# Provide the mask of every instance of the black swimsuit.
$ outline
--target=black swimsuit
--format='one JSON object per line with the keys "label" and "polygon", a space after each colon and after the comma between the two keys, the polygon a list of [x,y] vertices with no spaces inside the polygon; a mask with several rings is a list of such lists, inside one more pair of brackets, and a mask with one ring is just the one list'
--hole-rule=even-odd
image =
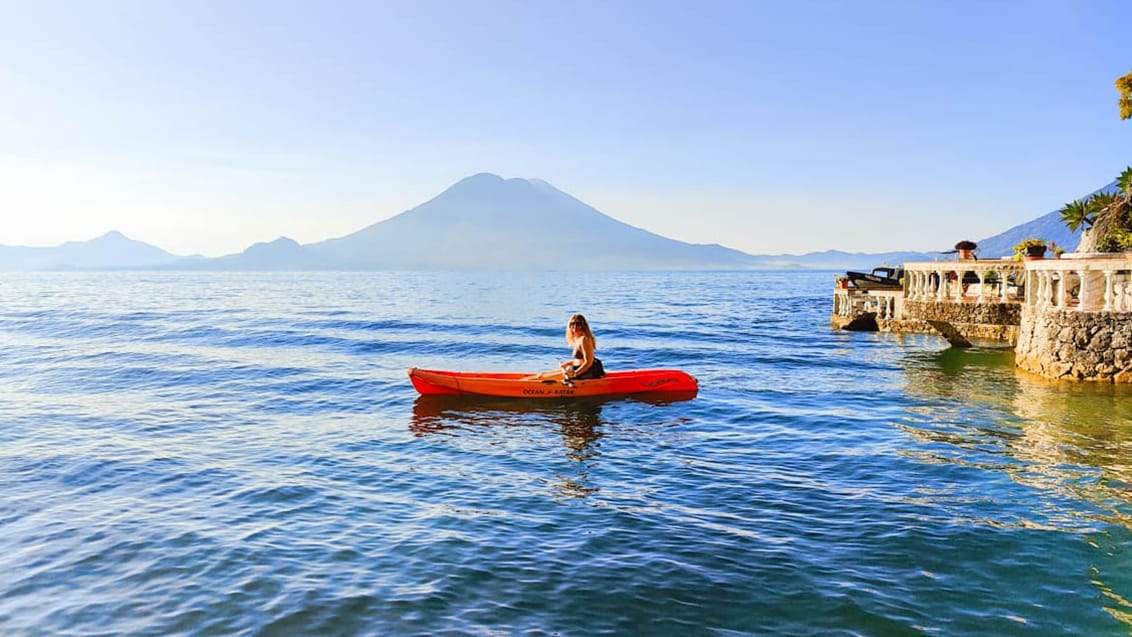
{"label": "black swimsuit", "polygon": [[[603,377],[605,373],[601,360],[595,356],[590,367],[583,373],[573,377],[574,379],[578,380],[593,379]],[[584,359],[584,352],[579,348],[574,351],[574,359]]]}

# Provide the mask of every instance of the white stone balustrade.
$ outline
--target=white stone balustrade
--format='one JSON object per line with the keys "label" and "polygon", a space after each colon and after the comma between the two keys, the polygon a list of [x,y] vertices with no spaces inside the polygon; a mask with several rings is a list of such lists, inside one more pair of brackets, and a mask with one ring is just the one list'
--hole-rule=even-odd
{"label": "white stone balustrade", "polygon": [[855,316],[867,312],[875,312],[878,319],[892,319],[899,318],[903,292],[899,290],[871,290],[867,292],[851,288],[847,289],[835,287],[833,315],[847,317]]}
{"label": "white stone balustrade", "polygon": [[871,293],[875,298],[874,305],[876,309],[878,319],[894,319],[900,317],[899,307],[903,292],[885,290],[883,291],[874,291]]}
{"label": "white stone balustrade", "polygon": [[1016,367],[1050,378],[1122,383],[1132,383],[1132,349],[1128,348],[1132,325],[1132,253],[1115,254],[1067,254],[1058,259],[942,261],[905,263],[903,289],[883,292],[845,289],[843,281],[838,280],[834,312],[850,317],[866,312],[876,312],[877,319],[896,319],[872,328],[908,332],[925,323],[959,346],[973,338],[986,338],[1014,342]]}
{"label": "white stone balustrade", "polygon": [[1084,312],[1111,312],[1132,313],[1132,254],[1118,253],[1109,255],[1070,256],[1069,258],[1038,260],[1026,262],[1026,306],[1042,310],[1047,309],[1074,310]]}
{"label": "white stone balustrade", "polygon": [[1070,311],[1132,313],[1132,253],[1067,255],[1061,258],[1017,261],[1009,259],[917,262],[905,263],[904,290],[874,290],[866,291],[843,287],[844,281],[839,276],[835,289],[834,316],[850,317],[866,312],[875,312],[878,319],[903,319],[905,302],[1020,305],[1029,310],[1066,310]]}
{"label": "white stone balustrade", "polygon": [[1025,262],[1003,259],[990,260],[969,260],[926,262],[910,262],[905,264],[905,278],[906,298],[915,301],[967,302],[984,303],[1022,303],[1022,283]]}
{"label": "white stone balustrade", "polygon": [[1069,309],[1085,312],[1132,312],[1132,253],[1067,255],[1060,259],[915,262],[905,264],[906,291],[905,298],[916,301],[995,303],[1024,303],[1029,307],[1040,309]]}
{"label": "white stone balustrade", "polygon": [[854,292],[842,289],[835,289],[833,315],[846,317],[851,316],[860,311],[857,296]]}

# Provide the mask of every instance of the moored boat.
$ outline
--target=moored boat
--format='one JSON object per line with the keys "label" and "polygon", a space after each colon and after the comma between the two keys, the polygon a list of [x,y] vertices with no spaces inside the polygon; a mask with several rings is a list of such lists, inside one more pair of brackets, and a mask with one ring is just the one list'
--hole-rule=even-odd
{"label": "moored boat", "polygon": [[570,381],[568,385],[560,379],[538,379],[534,373],[480,372],[465,372],[411,368],[407,372],[415,389],[422,395],[473,395],[518,398],[559,398],[640,394],[671,394],[694,395],[698,390],[698,380],[683,371],[670,369],[653,369],[612,371],[599,378]]}
{"label": "moored boat", "polygon": [[845,272],[850,286],[860,290],[871,290],[875,289],[892,290],[897,290],[903,287],[904,268],[898,267],[880,266],[874,268],[868,273],[851,271]]}

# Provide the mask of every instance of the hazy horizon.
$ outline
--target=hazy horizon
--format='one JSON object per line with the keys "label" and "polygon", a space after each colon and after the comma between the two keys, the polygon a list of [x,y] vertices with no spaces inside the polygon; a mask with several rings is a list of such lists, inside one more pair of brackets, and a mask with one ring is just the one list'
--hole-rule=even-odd
{"label": "hazy horizon", "polygon": [[464,177],[480,172],[544,180],[610,216],[673,240],[726,246],[751,254],[797,254],[834,249],[856,252],[939,249],[940,238],[985,237],[1034,218],[1110,182],[1131,161],[1132,123],[1119,120],[1113,80],[1132,69],[1123,35],[1132,6],[1112,0],[1015,4],[870,1],[849,4],[819,0],[797,3],[584,3],[561,7],[517,2],[470,4],[435,2],[330,3],[317,8],[261,2],[179,4],[53,2],[0,5],[0,49],[5,93],[0,110],[0,246],[54,246],[117,231],[175,254],[221,256],[285,236],[303,245],[340,237],[424,203]]}

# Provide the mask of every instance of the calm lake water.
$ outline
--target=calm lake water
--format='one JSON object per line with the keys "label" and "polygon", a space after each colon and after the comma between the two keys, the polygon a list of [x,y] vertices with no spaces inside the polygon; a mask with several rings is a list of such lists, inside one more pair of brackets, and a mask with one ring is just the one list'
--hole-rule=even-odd
{"label": "calm lake water", "polygon": [[[1129,635],[1132,627],[1132,387],[1057,385],[1013,371],[1011,351],[993,343],[964,352],[935,337],[835,332],[828,327],[832,273],[131,273],[5,274],[0,292],[0,635],[1011,635]],[[574,310],[586,313],[596,333],[606,368],[678,367],[700,379],[699,397],[674,403],[622,400],[588,402],[422,401],[404,374],[412,366],[467,370],[550,369],[568,354],[563,325]]]}

